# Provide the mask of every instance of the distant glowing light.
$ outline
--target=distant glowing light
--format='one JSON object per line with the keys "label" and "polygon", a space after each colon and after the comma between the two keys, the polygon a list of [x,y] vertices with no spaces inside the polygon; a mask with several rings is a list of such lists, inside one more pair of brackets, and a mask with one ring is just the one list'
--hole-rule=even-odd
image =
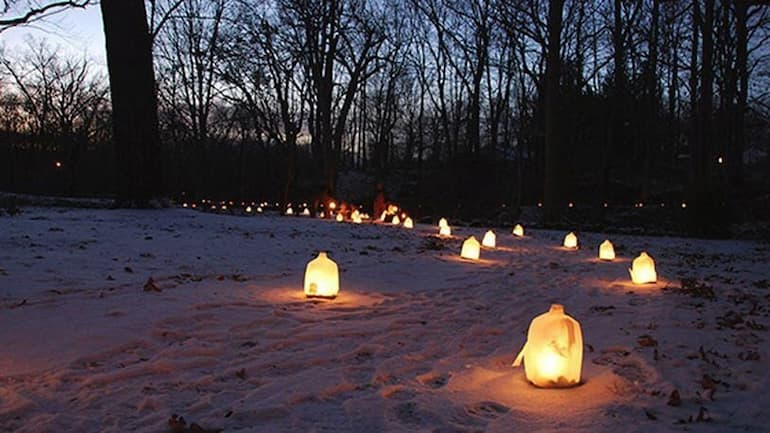
{"label": "distant glowing light", "polygon": [[723,164],[724,160],[722,156],[719,156],[717,160],[718,164]]}
{"label": "distant glowing light", "polygon": [[463,242],[461,250],[461,257],[467,259],[474,260],[478,260],[480,255],[480,244],[473,235]]}
{"label": "distant glowing light", "polygon": [[577,236],[573,233],[575,232],[570,232],[570,233],[566,235],[563,242],[563,246],[566,248],[571,249],[577,249],[578,247],[578,241]]}
{"label": "distant glowing light", "polygon": [[55,166],[57,169],[62,167],[62,163],[59,161],[55,161]]}
{"label": "distant glowing light", "polygon": [[606,240],[600,244],[599,249],[599,259],[604,260],[610,261],[614,260],[616,256],[615,253],[613,244],[608,240]]}
{"label": "distant glowing light", "polygon": [[496,237],[495,233],[491,230],[488,230],[485,234],[482,240],[482,245],[489,248],[494,248],[496,245]]}
{"label": "distant glowing light", "polygon": [[414,227],[413,222],[413,221],[410,217],[406,217],[403,224],[404,228],[411,229]]}

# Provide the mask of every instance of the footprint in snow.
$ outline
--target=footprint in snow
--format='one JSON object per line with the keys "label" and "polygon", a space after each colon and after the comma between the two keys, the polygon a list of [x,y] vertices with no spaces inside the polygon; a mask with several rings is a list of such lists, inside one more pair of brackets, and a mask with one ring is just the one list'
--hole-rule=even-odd
{"label": "footprint in snow", "polygon": [[495,419],[509,412],[510,408],[501,404],[491,401],[484,401],[465,406],[466,413],[473,416],[488,419]]}
{"label": "footprint in snow", "polygon": [[417,379],[421,384],[431,388],[437,389],[443,387],[449,382],[450,374],[446,373],[441,374],[433,373],[427,373],[417,377]]}
{"label": "footprint in snow", "polygon": [[403,423],[408,424],[419,424],[422,420],[422,419],[418,411],[417,404],[413,401],[407,401],[409,402],[402,403],[393,408],[397,419]]}

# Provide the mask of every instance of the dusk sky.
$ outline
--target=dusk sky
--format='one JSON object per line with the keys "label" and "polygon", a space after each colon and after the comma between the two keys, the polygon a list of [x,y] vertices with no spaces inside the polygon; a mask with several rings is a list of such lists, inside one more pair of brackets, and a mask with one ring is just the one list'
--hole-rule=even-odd
{"label": "dusk sky", "polygon": [[69,55],[78,56],[85,56],[101,67],[106,66],[106,60],[104,52],[104,39],[99,5],[93,5],[85,9],[73,9],[64,11],[32,24],[10,29],[0,34],[0,44],[8,55],[12,57],[20,50],[24,50],[30,40],[47,40],[50,45]]}

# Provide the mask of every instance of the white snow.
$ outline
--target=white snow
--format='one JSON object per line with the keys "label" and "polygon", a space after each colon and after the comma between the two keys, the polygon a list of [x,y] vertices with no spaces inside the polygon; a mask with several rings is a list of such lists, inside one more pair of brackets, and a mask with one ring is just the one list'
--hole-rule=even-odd
{"label": "white snow", "polygon": [[[508,227],[498,228],[497,249],[483,248],[478,264],[458,258],[462,238],[482,235],[488,229],[455,227],[449,240],[434,238],[436,227],[417,224],[413,231],[385,224],[349,224],[273,215],[227,216],[184,209],[155,211],[27,208],[21,216],[0,218],[0,431],[37,432],[167,432],[170,415],[177,414],[206,428],[237,432],[468,432],[767,431],[770,425],[767,327],[770,323],[770,247],[766,242],[716,241],[611,235],[619,260],[608,263],[595,259],[603,234],[579,233],[581,250],[567,251],[560,247],[565,232],[528,230],[525,238],[515,238]],[[524,342],[529,321],[557,301],[582,324],[585,348],[582,386],[560,390],[536,389],[525,381],[523,371],[509,366]],[[335,300],[307,300],[302,293],[303,271],[318,250],[327,250],[341,271],[341,295]],[[630,284],[627,267],[643,249],[656,259],[659,283],[641,288]],[[679,287],[681,277],[693,277],[713,288],[715,298],[689,296],[664,287]],[[667,405],[673,389],[681,394],[681,406]],[[150,276],[161,292],[142,290]]]}

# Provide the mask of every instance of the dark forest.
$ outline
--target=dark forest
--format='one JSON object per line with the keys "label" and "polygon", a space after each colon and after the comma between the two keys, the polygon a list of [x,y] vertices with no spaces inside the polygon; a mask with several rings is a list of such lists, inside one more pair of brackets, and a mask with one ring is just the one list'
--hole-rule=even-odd
{"label": "dark forest", "polygon": [[[106,0],[95,6],[86,1],[50,2],[52,7],[102,7],[109,74],[83,59],[62,57],[54,46],[32,41],[24,52],[3,52],[0,76],[0,190],[51,195],[114,197],[121,206],[144,205],[156,198],[310,203],[322,195],[369,207],[377,184],[383,185],[387,198],[421,216],[443,213],[466,219],[512,220],[529,207],[546,226],[572,220],[603,221],[618,213],[675,224],[676,230],[696,235],[727,236],[725,221],[740,223],[770,220],[770,8],[764,2],[731,0],[608,0],[592,2],[555,0],[323,0],[203,0],[128,2]],[[34,10],[16,18],[19,2],[4,2],[3,29],[44,18],[48,11]]]}

